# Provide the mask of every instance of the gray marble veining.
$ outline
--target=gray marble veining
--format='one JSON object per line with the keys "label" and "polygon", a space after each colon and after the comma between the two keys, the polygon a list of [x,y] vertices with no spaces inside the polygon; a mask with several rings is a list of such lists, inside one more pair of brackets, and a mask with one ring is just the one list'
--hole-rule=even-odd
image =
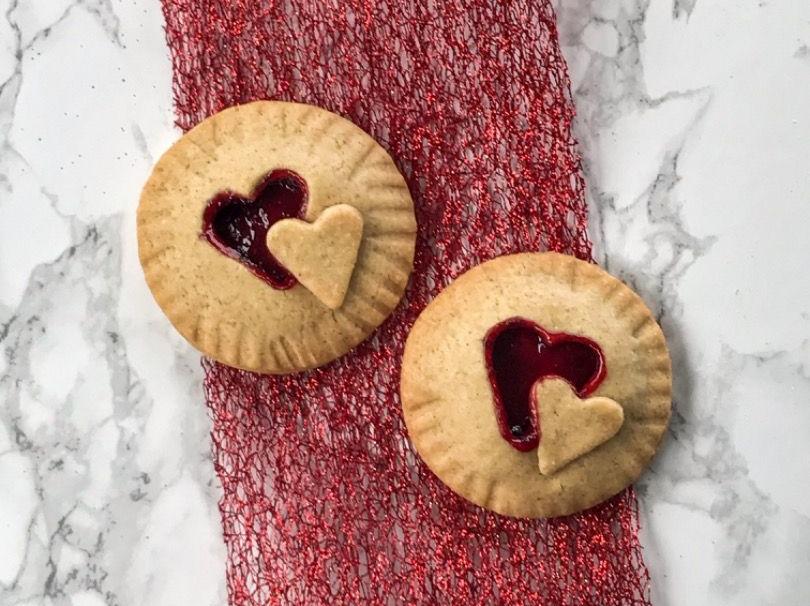
{"label": "gray marble veining", "polygon": [[[767,275],[786,262],[761,241],[791,236],[771,215],[781,204],[780,220],[806,223],[808,190],[807,145],[810,122],[795,110],[810,99],[810,74],[797,73],[793,115],[769,89],[744,86],[745,96],[696,62],[686,78],[677,64],[682,45],[696,44],[727,78],[744,77],[743,70],[758,58],[771,70],[791,67],[791,55],[753,46],[740,57],[713,41],[719,30],[728,31],[737,20],[762,24],[763,45],[787,34],[782,9],[756,3],[731,9],[690,1],[671,4],[647,2],[564,3],[560,8],[561,39],[571,66],[578,112],[577,135],[582,148],[591,204],[591,231],[601,264],[636,287],[656,311],[669,340],[674,367],[675,414],[663,452],[638,486],[645,523],[644,537],[656,604],[803,604],[810,600],[809,516],[806,502],[810,465],[802,436],[810,423],[810,383],[807,376],[809,279],[780,270],[778,279]],[[784,181],[770,180],[761,192],[741,187],[750,173],[760,170],[759,156],[771,150],[753,149],[735,162],[723,161],[724,151],[740,144],[734,131],[716,128],[718,116],[748,116],[757,102],[776,110],[737,127],[767,135],[769,129],[796,128],[796,146],[780,152],[793,159]],[[745,335],[761,336],[761,325],[782,324],[774,333],[790,333],[791,338],[761,344]],[[796,238],[784,255],[806,256],[810,249],[805,238]],[[776,318],[762,302],[779,296],[785,315]],[[783,294],[767,285],[777,280],[798,281]],[[733,319],[739,332],[726,339],[728,320],[711,323],[717,316]],[[703,186],[705,181],[724,182],[726,192]],[[747,282],[736,280],[755,257]],[[734,230],[738,214],[746,214],[744,230]],[[810,36],[805,9],[803,34]],[[714,215],[707,225],[701,221],[702,214]],[[696,284],[693,275],[699,271],[704,278]],[[758,237],[740,241],[754,231]],[[773,148],[789,142],[774,140]]]}

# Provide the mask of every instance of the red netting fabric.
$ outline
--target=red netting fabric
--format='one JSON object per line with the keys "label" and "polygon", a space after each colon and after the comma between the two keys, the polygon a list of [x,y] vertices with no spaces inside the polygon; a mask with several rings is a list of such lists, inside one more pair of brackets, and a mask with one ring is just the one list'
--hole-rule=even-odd
{"label": "red netting fabric", "polygon": [[503,518],[471,506],[446,489],[413,454],[404,430],[398,394],[399,363],[409,327],[428,302],[454,278],[473,265],[506,252],[551,249],[589,258],[583,183],[570,129],[573,112],[566,69],[559,47],[550,0],[162,0],[173,63],[178,124],[185,129],[224,107],[262,97],[314,103],[352,119],[390,151],[408,180],[416,205],[419,232],[414,274],[404,302],[378,331],[351,354],[317,371],[284,377],[259,376],[205,361],[207,402],[213,419],[214,460],[224,491],[220,506],[228,553],[227,580],[231,604],[492,604],[615,605],[648,604],[648,575],[641,558],[635,497],[631,490],[582,515],[551,521],[525,521]]}

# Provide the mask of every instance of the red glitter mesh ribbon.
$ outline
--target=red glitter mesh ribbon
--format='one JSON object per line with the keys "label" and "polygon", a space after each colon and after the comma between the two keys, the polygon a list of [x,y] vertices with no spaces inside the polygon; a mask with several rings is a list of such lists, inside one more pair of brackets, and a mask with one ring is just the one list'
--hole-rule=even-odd
{"label": "red glitter mesh ribbon", "polygon": [[215,466],[225,491],[220,506],[228,553],[227,580],[231,604],[504,604],[605,605],[648,604],[648,575],[641,558],[635,495],[630,490],[588,512],[563,519],[531,521],[504,518],[471,506],[444,487],[424,466],[408,444],[397,391],[404,339],[418,314],[441,289],[466,269],[502,253],[550,249],[589,258],[583,183],[570,129],[573,113],[566,68],[559,49],[553,11],[549,0],[253,0],[162,0],[174,68],[174,89],[179,125],[185,130],[226,106],[261,98],[293,100],[319,105],[351,119],[375,137],[394,156],[414,195],[419,229],[415,269],[405,300],[377,332],[350,354],[322,369],[286,377],[260,376],[206,361],[206,396],[212,417]]}

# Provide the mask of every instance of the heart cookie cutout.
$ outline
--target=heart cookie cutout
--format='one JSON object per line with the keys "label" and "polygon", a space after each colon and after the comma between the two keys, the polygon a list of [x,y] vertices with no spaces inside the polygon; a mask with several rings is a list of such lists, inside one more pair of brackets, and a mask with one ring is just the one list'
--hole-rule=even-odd
{"label": "heart cookie cutout", "polygon": [[303,179],[294,172],[284,169],[272,170],[258,185],[251,196],[245,196],[229,191],[221,192],[209,201],[203,213],[202,236],[215,248],[224,254],[237,260],[244,265],[255,275],[277,289],[284,290],[295,286],[296,280],[268,251],[265,240],[268,229],[279,220],[302,216],[307,202],[307,188]]}
{"label": "heart cookie cutout", "polygon": [[533,387],[533,397],[539,419],[540,431],[540,441],[538,449],[539,470],[544,476],[553,474],[571,462],[606,442],[618,433],[624,421],[623,408],[618,402],[606,397],[594,397],[582,399],[576,394],[569,383],[564,380],[555,378],[538,381]]}
{"label": "heart cookie cutout", "polygon": [[525,452],[538,448],[539,434],[534,404],[531,398],[533,389],[537,382],[546,377],[556,377],[564,379],[574,388],[578,396],[587,397],[599,386],[605,375],[604,357],[598,345],[585,337],[571,334],[550,332],[535,322],[519,317],[512,317],[497,324],[488,331],[484,340],[484,353],[488,376],[493,392],[496,416],[502,437],[516,449]]}
{"label": "heart cookie cutout", "polygon": [[306,288],[325,305],[331,309],[340,309],[348,290],[362,238],[363,224],[362,214],[352,206],[340,204],[325,209],[312,224],[295,218],[284,219],[272,225],[267,234],[266,244],[271,254]]}

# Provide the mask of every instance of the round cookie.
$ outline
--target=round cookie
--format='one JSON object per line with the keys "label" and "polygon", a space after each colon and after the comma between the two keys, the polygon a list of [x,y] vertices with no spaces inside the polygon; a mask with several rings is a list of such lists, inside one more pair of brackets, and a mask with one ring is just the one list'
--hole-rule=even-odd
{"label": "round cookie", "polygon": [[456,493],[483,507],[507,516],[535,518],[567,515],[593,506],[621,491],[639,477],[655,454],[667,425],[671,408],[671,365],[664,337],[647,306],[631,289],[596,266],[558,253],[523,253],[497,258],[471,269],[446,288],[420,315],[409,334],[402,360],[401,394],[404,417],[413,446],[433,472]]}
{"label": "round cookie", "polygon": [[[318,367],[348,352],[379,326],[399,302],[412,269],[416,228],[413,205],[406,183],[387,152],[355,124],[323,109],[297,103],[259,101],[227,109],[205,120],[182,137],[160,158],[143,189],[137,215],[139,255],[148,285],[162,310],[181,334],[202,353],[228,365],[257,372],[280,374]],[[297,265],[284,266],[278,258]]]}

